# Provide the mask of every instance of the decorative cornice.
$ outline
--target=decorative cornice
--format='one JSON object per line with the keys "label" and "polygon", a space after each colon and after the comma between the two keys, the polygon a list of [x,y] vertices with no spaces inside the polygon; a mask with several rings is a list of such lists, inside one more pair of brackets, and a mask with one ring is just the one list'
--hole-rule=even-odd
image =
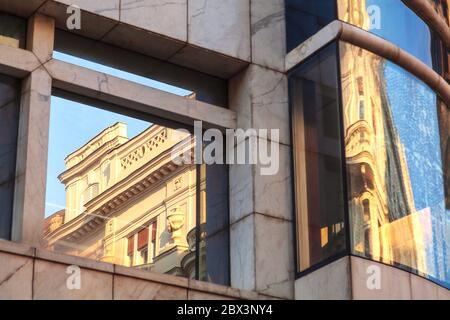
{"label": "decorative cornice", "polygon": [[92,154],[106,144],[115,141],[119,143],[120,137],[127,141],[126,130],[126,124],[118,122],[113,125],[108,127],[103,130],[90,140],[81,147],[69,154],[65,159],[66,168],[70,168],[84,160],[88,158]]}

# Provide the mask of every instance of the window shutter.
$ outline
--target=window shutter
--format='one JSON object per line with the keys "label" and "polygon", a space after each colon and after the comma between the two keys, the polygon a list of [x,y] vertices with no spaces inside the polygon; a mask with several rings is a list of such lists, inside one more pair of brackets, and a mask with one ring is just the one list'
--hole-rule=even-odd
{"label": "window shutter", "polygon": [[128,238],[128,255],[131,256],[134,252],[134,235],[133,235],[129,237]]}
{"label": "window shutter", "polygon": [[148,246],[149,232],[149,228],[147,227],[138,232],[138,250],[140,250],[145,247]]}

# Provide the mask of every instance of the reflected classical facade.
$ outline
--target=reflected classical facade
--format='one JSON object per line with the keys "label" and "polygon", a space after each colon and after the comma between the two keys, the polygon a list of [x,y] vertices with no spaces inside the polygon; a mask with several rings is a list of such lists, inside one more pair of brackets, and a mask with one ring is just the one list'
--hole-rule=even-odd
{"label": "reflected classical facade", "polygon": [[[403,70],[374,54],[348,44],[340,43],[344,140],[347,171],[347,187],[351,228],[351,249],[353,253],[389,264],[408,268],[422,275],[431,277],[448,285],[449,279],[447,244],[449,236],[449,213],[445,208],[443,163],[439,146],[439,129],[437,111],[438,101],[434,92]],[[349,10],[360,14],[347,14],[348,22],[368,28],[369,24],[364,1],[359,1],[359,7],[352,6]]]}
{"label": "reflected classical facade", "polygon": [[[101,132],[86,144],[66,157],[65,162],[66,170],[59,175],[59,180],[66,188],[66,208],[54,214],[46,219],[44,238],[49,249],[56,251],[120,265],[129,266],[165,273],[191,277],[195,276],[195,249],[197,174],[195,165],[179,165],[173,155],[193,148],[193,142],[190,134],[154,124],[130,140],[127,135],[127,123],[116,123]],[[204,194],[205,185],[203,180],[200,188]]]}
{"label": "reflected classical facade", "polygon": [[341,44],[341,60],[343,109],[344,117],[345,147],[348,181],[349,212],[352,225],[351,238],[353,252],[390,264],[400,263],[425,273],[426,267],[424,252],[424,235],[415,207],[404,148],[397,133],[387,94],[383,92],[386,86],[383,75],[384,61],[380,57],[347,44]]}

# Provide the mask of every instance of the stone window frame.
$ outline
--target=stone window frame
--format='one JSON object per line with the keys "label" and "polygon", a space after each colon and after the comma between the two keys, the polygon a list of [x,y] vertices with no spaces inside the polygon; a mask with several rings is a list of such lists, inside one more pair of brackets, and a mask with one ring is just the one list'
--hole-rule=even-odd
{"label": "stone window frame", "polygon": [[30,245],[42,249],[42,233],[35,228],[44,222],[49,121],[52,90],[61,90],[67,93],[119,107],[122,111],[132,113],[137,111],[141,114],[165,119],[187,125],[193,126],[194,121],[203,121],[203,128],[236,129],[237,125],[237,116],[235,111],[211,104],[179,96],[116,77],[55,59],[52,56],[54,47],[55,27],[54,18],[37,13],[28,19],[27,40],[27,49],[13,48],[0,44],[0,73],[22,79],[18,141],[11,241]]}

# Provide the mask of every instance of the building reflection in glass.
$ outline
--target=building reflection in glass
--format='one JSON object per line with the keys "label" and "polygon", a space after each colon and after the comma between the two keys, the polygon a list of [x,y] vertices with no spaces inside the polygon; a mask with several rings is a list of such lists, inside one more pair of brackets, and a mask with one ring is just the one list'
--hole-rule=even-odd
{"label": "building reflection in glass", "polygon": [[450,211],[445,209],[444,176],[440,145],[439,127],[436,94],[423,83],[397,66],[376,55],[345,43],[340,44],[345,149],[347,173],[347,186],[351,232],[351,246],[353,253],[389,264],[407,268],[421,275],[429,277],[449,287],[450,279],[448,244],[450,239]]}

